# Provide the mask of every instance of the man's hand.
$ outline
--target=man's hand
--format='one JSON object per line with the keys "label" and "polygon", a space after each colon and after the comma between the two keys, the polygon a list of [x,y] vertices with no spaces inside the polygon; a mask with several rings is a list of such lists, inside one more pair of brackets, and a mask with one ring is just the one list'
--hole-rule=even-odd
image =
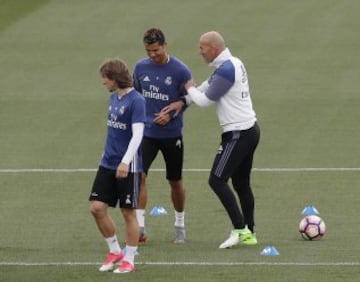
{"label": "man's hand", "polygon": [[162,126],[166,125],[171,119],[170,114],[168,112],[164,112],[162,111],[160,112],[155,114],[154,122],[157,124],[161,125]]}
{"label": "man's hand", "polygon": [[[172,103],[165,107],[160,111],[163,113],[170,114],[173,116],[171,117],[176,117],[183,109],[186,103],[182,100],[180,100]],[[189,79],[184,85],[185,89],[187,90],[191,87],[196,87],[196,85],[193,79]],[[172,113],[173,112],[175,113]]]}
{"label": "man's hand", "polygon": [[124,163],[120,163],[117,168],[116,173],[116,178],[126,178],[128,174],[129,168],[129,166],[128,165]]}
{"label": "man's hand", "polygon": [[184,102],[182,101],[176,101],[172,103],[165,107],[161,110],[161,113],[168,114],[174,111],[176,112],[172,116],[175,117],[182,111],[184,104]]}

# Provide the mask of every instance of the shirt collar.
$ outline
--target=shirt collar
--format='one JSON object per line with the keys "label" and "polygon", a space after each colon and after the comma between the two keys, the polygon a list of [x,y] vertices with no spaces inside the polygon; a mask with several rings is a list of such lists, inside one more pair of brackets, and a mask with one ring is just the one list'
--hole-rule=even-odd
{"label": "shirt collar", "polygon": [[213,61],[209,63],[209,66],[217,68],[218,67],[227,60],[231,58],[229,57],[232,57],[232,55],[229,49],[227,48],[225,48]]}

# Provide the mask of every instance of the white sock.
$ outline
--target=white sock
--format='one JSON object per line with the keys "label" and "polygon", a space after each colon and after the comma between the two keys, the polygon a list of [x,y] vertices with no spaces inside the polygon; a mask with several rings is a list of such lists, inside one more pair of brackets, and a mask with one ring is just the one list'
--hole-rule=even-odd
{"label": "white sock", "polygon": [[184,219],[185,215],[185,212],[179,212],[175,211],[175,224],[173,225],[180,227],[184,227],[185,225]]}
{"label": "white sock", "polygon": [[114,237],[105,238],[105,240],[108,246],[110,252],[115,254],[119,254],[121,251],[121,249],[116,235],[112,236]]}
{"label": "white sock", "polygon": [[145,226],[145,209],[136,209],[136,217],[140,228],[144,228]]}
{"label": "white sock", "polygon": [[137,246],[132,246],[126,245],[124,261],[125,260],[129,262],[133,265],[134,265],[134,258],[137,253]]}

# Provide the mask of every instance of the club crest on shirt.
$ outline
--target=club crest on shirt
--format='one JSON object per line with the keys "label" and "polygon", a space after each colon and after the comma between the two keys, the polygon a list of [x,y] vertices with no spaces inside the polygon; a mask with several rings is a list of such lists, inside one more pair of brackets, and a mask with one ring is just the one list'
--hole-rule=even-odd
{"label": "club crest on shirt", "polygon": [[172,84],[172,77],[171,76],[167,76],[164,81],[165,84],[169,86],[170,85]]}
{"label": "club crest on shirt", "polygon": [[125,107],[125,106],[121,106],[118,112],[122,115],[123,113],[124,115]]}

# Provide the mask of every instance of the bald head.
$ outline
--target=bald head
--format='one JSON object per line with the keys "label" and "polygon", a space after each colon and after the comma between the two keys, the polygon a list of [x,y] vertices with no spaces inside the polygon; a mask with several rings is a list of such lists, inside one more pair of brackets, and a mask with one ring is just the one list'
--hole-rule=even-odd
{"label": "bald head", "polygon": [[219,32],[214,31],[210,31],[205,33],[200,37],[200,42],[203,42],[208,44],[211,46],[218,48],[222,50],[225,49],[225,45],[224,40],[222,36]]}
{"label": "bald head", "polygon": [[226,48],[224,40],[222,36],[219,32],[214,31],[210,31],[201,35],[200,40],[200,53],[203,57],[206,62],[209,63],[211,62]]}

